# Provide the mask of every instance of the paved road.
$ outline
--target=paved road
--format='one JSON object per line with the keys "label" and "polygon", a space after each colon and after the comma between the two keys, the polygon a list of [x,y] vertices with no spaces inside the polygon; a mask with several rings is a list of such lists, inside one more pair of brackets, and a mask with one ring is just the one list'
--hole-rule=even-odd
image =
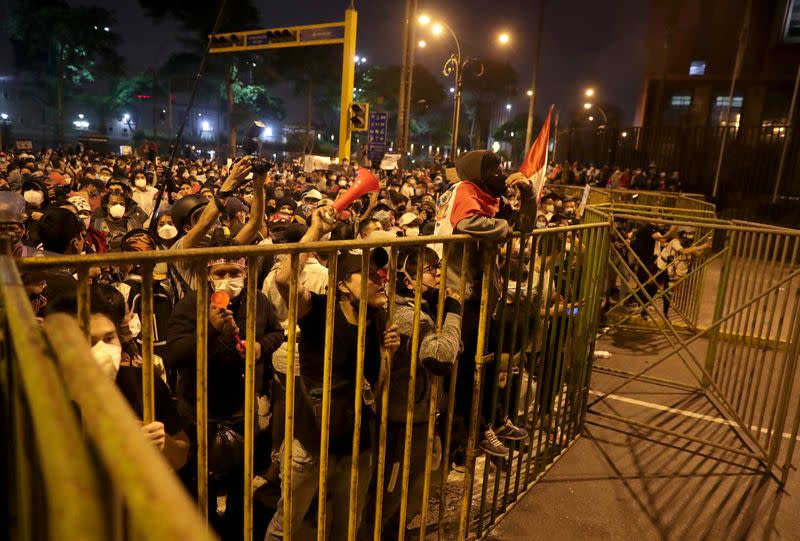
{"label": "paved road", "polygon": [[[785,491],[778,491],[775,480],[758,472],[755,459],[667,434],[621,424],[590,413],[584,435],[542,481],[502,520],[489,538],[497,541],[610,539],[615,540],[721,540],[757,539],[800,540],[800,473],[792,471]],[[630,418],[740,449],[746,449],[725,415],[703,395],[690,390],[636,381],[617,391],[621,377],[595,371],[591,386],[594,398],[613,391],[613,395],[592,407],[595,412]],[[655,330],[614,330],[598,341],[597,350],[611,351],[612,358],[598,361],[599,365],[634,372],[652,364],[669,348],[668,340]],[[674,355],[652,370],[650,374],[697,387],[697,381],[678,357]],[[700,311],[700,325],[710,323],[720,268],[716,265],[709,271]],[[790,444],[793,418],[800,413],[800,374],[795,374],[793,401],[783,432],[783,446]],[[768,368],[764,373],[772,375],[771,381],[764,380],[753,386],[754,397],[774,396],[782,382],[779,370]],[[705,359],[708,342],[700,338],[688,350],[700,361]],[[753,433],[762,434],[763,421],[754,414]],[[800,441],[794,451],[793,463],[800,466]],[[780,292],[792,299],[794,286]],[[738,378],[748,378],[746,369]],[[779,353],[777,367],[784,355]],[[765,283],[776,282],[769,276]]]}

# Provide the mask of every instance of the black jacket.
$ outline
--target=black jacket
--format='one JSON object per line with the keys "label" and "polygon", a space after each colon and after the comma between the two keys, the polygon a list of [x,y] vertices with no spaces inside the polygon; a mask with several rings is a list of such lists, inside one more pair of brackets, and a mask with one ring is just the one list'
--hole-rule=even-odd
{"label": "black jacket", "polygon": [[[232,420],[241,416],[245,393],[244,382],[245,369],[244,356],[237,351],[234,343],[223,342],[220,332],[208,324],[208,417],[214,420]],[[191,291],[174,306],[168,326],[165,364],[178,372],[178,381],[176,394],[180,400],[188,403],[180,410],[195,412],[196,392],[196,356],[197,292]],[[284,333],[273,307],[262,292],[258,292],[256,322],[257,339],[261,345],[262,351],[256,365],[256,391],[261,387],[264,369],[271,369],[271,356],[284,340]],[[242,339],[246,341],[246,290],[232,302],[231,308]]]}

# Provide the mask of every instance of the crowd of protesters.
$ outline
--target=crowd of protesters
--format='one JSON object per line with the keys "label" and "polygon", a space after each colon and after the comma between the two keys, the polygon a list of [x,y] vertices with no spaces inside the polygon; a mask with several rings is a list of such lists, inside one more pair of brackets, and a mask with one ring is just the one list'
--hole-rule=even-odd
{"label": "crowd of protesters", "polygon": [[[354,183],[360,166],[344,161],[328,170],[305,172],[294,163],[275,164],[256,173],[249,156],[227,164],[207,159],[177,159],[171,167],[148,157],[47,151],[35,153],[0,154],[0,234],[9,239],[14,257],[38,257],[338,240],[468,234],[482,243],[449,244],[447,276],[441,274],[442,245],[399,250],[396,298],[387,298],[385,287],[388,250],[372,249],[366,281],[362,281],[360,254],[343,251],[337,255],[334,321],[326,319],[329,253],[304,253],[299,258],[298,340],[294,373],[287,374],[288,309],[292,271],[289,257],[212,257],[204,274],[186,260],[153,267],[154,342],[158,377],[155,388],[156,421],[141,428],[191,488],[195,477],[197,288],[227,292],[231,302],[225,307],[208,306],[208,363],[209,471],[213,496],[227,493],[225,513],[212,519],[225,538],[241,538],[244,401],[244,342],[254,340],[259,431],[270,436],[267,450],[256,448],[267,481],[278,485],[282,445],[292,445],[292,528],[299,539],[318,491],[325,329],[334,325],[328,475],[329,505],[348,501],[359,317],[362,298],[366,298],[366,319],[357,513],[364,514],[376,460],[374,435],[381,412],[376,396],[388,378],[389,397],[385,495],[381,519],[388,537],[398,529],[407,397],[414,396],[408,518],[420,509],[431,382],[434,376],[456,377],[456,419],[452,455],[455,469],[464,464],[471,407],[483,274],[481,247],[501,251],[511,233],[578,223],[578,201],[546,191],[538,204],[529,179],[502,171],[500,158],[488,151],[470,151],[442,169],[381,172],[381,191],[363,197],[331,219],[331,203]],[[90,335],[93,356],[141,416],[141,315],[142,266],[130,265],[92,267]],[[37,318],[57,311],[77,313],[75,269],[23,272],[22,279]],[[509,443],[525,440],[530,433],[486,393],[479,404],[478,451],[497,458],[509,456]],[[579,240],[567,235],[564,243],[526,248],[531,254],[504,254],[509,259],[530,256],[522,276],[513,275],[507,292],[491,284],[489,313],[527,280],[555,281],[551,262],[565,252],[580,253]],[[284,394],[289,377],[294,378],[296,392],[294,442],[283,442]],[[248,265],[259,264],[254,336],[246,336]],[[329,512],[333,539],[347,536],[347,513]],[[567,292],[554,292],[556,324],[572,312]],[[267,530],[266,539],[282,539],[284,523],[280,502]],[[441,331],[436,328],[440,281],[446,285]],[[413,358],[419,362],[413,393],[407,387]],[[575,168],[556,166],[550,176],[575,174]],[[390,374],[382,369],[384,352],[392,357]],[[575,177],[595,182],[590,167]],[[487,390],[502,384],[488,372]],[[416,293],[422,298],[419,319],[415,324]],[[387,304],[394,303],[394,320],[387,324]],[[363,529],[374,517],[358,517]],[[489,350],[497,329],[488,330]],[[160,195],[161,180],[172,179]],[[546,368],[543,377],[556,377]]]}
{"label": "crowd of protesters", "polygon": [[647,168],[625,168],[617,166],[604,165],[599,167],[594,164],[580,164],[576,162],[564,162],[552,165],[548,169],[548,179],[553,183],[573,185],[589,185],[600,188],[629,189],[669,192],[680,192],[683,188],[679,171],[668,171],[657,167],[655,162],[651,162]]}

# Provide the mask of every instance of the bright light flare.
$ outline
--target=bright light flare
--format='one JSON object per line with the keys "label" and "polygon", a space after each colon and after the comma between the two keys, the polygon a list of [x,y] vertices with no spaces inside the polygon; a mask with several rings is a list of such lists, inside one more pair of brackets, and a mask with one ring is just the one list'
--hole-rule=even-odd
{"label": "bright light flare", "polygon": [[418,20],[419,24],[424,25],[422,26],[429,24],[431,21],[430,17],[426,14],[423,14],[419,16]]}
{"label": "bright light flare", "polygon": [[510,41],[510,37],[509,33],[505,32],[501,32],[498,36],[498,40],[499,44],[503,45],[507,45]]}

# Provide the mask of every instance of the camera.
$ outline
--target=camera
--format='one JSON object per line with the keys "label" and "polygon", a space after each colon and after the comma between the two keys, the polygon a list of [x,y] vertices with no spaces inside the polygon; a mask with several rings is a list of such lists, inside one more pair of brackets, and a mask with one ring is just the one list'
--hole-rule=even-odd
{"label": "camera", "polygon": [[267,127],[261,122],[256,119],[248,128],[245,133],[244,139],[242,143],[242,148],[245,154],[253,157],[251,164],[254,175],[265,175],[273,166],[273,162],[260,157],[261,143],[261,137]]}

